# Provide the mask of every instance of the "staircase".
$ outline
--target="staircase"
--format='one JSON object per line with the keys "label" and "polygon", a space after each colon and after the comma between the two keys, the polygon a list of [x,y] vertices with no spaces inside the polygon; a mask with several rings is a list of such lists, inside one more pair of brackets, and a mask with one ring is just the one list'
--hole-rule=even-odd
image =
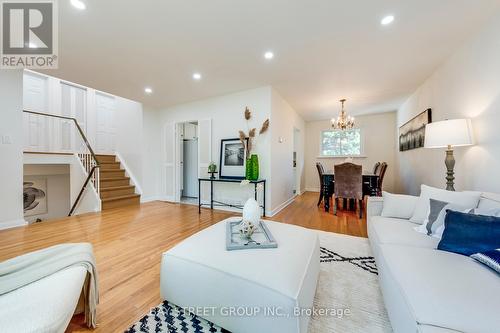
{"label": "staircase", "polygon": [[130,178],[125,175],[125,170],[121,168],[120,164],[115,155],[96,155],[100,165],[100,177],[99,181],[100,185],[100,193],[102,210],[132,205],[136,205],[140,204],[140,195],[135,193],[135,186],[130,184]]}

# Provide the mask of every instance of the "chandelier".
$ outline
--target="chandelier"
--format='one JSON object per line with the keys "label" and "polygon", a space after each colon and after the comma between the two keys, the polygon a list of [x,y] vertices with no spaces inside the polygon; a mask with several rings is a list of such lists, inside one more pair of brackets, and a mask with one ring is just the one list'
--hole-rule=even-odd
{"label": "chandelier", "polygon": [[348,116],[344,109],[344,104],[346,101],[346,99],[341,99],[340,101],[342,105],[342,108],[340,113],[337,119],[333,118],[331,119],[332,127],[335,129],[346,130],[351,129],[355,126],[355,121],[354,117],[350,116]]}

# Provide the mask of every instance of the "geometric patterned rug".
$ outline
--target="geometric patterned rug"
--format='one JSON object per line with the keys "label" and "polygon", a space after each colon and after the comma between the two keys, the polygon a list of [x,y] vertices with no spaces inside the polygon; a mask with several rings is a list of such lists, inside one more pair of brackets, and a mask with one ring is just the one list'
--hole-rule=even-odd
{"label": "geometric patterned rug", "polygon": [[[367,239],[326,232],[318,231],[320,242],[320,271],[319,280],[313,306],[317,308],[342,309],[348,309],[350,314],[339,317],[311,317],[309,328],[309,333],[321,333],[325,332],[338,333],[344,332],[383,333],[392,332],[378,284],[377,268]],[[140,320],[128,329],[125,333],[175,333],[229,333],[228,331],[204,319],[187,312],[173,304],[165,301],[153,309]]]}
{"label": "geometric patterned rug", "polygon": [[356,257],[348,258],[350,257],[345,257],[326,248],[320,247],[320,262],[323,263],[340,262],[344,262],[349,263],[358,267],[364,270],[373,274],[378,275],[376,264],[374,257],[369,256],[367,257]]}
{"label": "geometric patterned rug", "polygon": [[154,308],[146,315],[126,331],[126,333],[136,333],[143,332],[147,333],[151,332],[160,333],[172,333],[176,332],[183,333],[229,333],[229,332],[204,319],[183,311],[183,309],[166,301],[165,301],[158,306]]}

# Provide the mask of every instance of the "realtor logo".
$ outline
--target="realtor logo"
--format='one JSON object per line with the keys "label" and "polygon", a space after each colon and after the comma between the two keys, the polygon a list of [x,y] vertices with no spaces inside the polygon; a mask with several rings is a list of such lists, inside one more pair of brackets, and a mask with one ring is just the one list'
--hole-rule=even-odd
{"label": "realtor logo", "polygon": [[0,0],[1,34],[1,51],[0,68],[26,68],[53,69],[57,68],[58,60],[57,53],[58,49],[57,20],[58,17],[57,12],[56,0],[33,0],[29,1],[11,0]]}

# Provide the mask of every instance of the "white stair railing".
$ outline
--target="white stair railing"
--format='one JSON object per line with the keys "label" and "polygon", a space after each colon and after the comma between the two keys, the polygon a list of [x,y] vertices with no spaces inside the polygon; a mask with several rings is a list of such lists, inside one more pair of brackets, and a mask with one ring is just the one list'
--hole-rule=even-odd
{"label": "white stair railing", "polygon": [[[100,166],[96,156],[91,146],[79,124],[76,118],[37,112],[27,110],[23,110],[24,113],[35,117],[42,117],[46,119],[51,119],[49,128],[57,128],[61,139],[50,140],[51,135],[47,134],[48,141],[56,141],[59,148],[57,151],[67,153],[71,152],[77,155],[85,171],[87,177],[74,203],[73,203],[68,216],[73,214],[81,199],[87,187],[91,184],[99,196],[100,190],[99,180],[100,176],[99,168]],[[72,122],[74,125],[74,131],[70,128]]]}

